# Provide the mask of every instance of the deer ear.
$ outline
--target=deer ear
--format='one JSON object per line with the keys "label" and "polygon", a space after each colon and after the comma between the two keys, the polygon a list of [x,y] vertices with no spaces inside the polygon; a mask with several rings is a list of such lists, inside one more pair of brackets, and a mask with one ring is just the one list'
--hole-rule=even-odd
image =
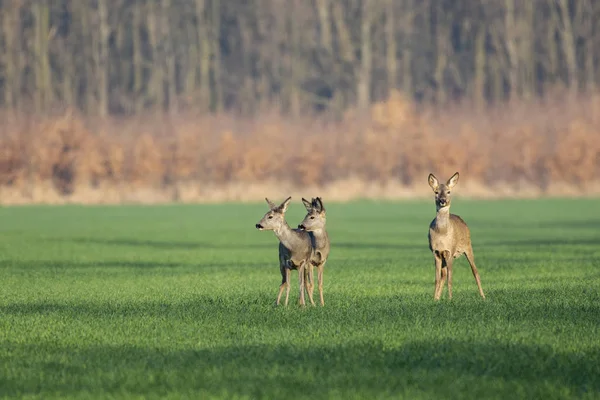
{"label": "deer ear", "polygon": [[303,198],[302,197],[302,202],[307,210],[308,211],[310,212],[312,209],[312,204],[307,200]]}
{"label": "deer ear", "polygon": [[322,201],[320,197],[317,197],[316,200],[319,206],[319,212],[324,214],[326,211],[324,206],[323,205]]}
{"label": "deer ear", "polygon": [[429,186],[430,186],[434,191],[438,189],[439,185],[439,181],[438,180],[434,175],[430,173],[428,179]]}
{"label": "deer ear", "polygon": [[277,206],[267,198],[265,198],[265,199],[271,210],[275,209]]}
{"label": "deer ear", "polygon": [[316,198],[312,198],[311,201],[312,208],[316,211],[319,212],[319,205]]}
{"label": "deer ear", "polygon": [[285,213],[292,198],[291,196],[284,200],[279,207],[279,210],[283,213]]}
{"label": "deer ear", "polygon": [[457,183],[459,178],[459,173],[457,172],[448,180],[447,185],[449,188],[453,188]]}

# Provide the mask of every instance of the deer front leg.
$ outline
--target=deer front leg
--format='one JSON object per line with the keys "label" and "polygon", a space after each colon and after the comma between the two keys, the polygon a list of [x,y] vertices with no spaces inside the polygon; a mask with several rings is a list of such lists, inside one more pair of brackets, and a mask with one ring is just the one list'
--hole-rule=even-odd
{"label": "deer front leg", "polygon": [[434,300],[438,301],[441,295],[442,281],[442,258],[438,251],[434,251],[435,265],[435,283]]}
{"label": "deer front leg", "polygon": [[441,278],[440,286],[439,290],[440,292],[439,296],[441,299],[445,285],[447,277],[448,271],[448,269],[443,260],[442,259]]}
{"label": "deer front leg", "polygon": [[290,289],[290,288],[291,268],[285,268],[286,278],[286,291],[285,306],[289,305],[288,304]]}
{"label": "deer front leg", "polygon": [[286,274],[287,267],[286,269],[285,264],[280,263],[280,270],[282,277],[282,282],[279,288],[278,297],[277,295],[276,306],[280,305],[280,301],[283,291],[286,287],[286,283],[289,288],[289,279],[287,279]]}

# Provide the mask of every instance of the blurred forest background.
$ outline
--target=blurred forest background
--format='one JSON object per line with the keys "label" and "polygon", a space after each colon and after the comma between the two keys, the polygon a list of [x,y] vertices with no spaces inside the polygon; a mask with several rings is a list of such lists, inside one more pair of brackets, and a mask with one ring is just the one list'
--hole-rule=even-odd
{"label": "blurred forest background", "polygon": [[600,95],[600,0],[47,0],[0,0],[0,203],[73,201],[80,202],[242,200],[313,190],[333,200],[360,196],[399,197],[428,193],[426,178],[429,171],[444,176],[460,170],[465,194],[486,195],[600,194]]}

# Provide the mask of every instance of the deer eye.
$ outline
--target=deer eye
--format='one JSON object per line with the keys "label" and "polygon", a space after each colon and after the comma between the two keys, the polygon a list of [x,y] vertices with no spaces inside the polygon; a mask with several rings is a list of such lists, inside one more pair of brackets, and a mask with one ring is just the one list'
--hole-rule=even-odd
{"label": "deer eye", "polygon": [[437,195],[439,194],[439,191],[437,191],[433,192]]}
{"label": "deer eye", "polygon": [[272,219],[273,217],[271,214],[268,218],[268,219]]}
{"label": "deer eye", "polygon": [[312,216],[310,218],[311,220],[315,220],[313,219],[316,217]]}
{"label": "deer eye", "polygon": [[450,193],[450,191],[448,191],[445,193],[449,195]]}

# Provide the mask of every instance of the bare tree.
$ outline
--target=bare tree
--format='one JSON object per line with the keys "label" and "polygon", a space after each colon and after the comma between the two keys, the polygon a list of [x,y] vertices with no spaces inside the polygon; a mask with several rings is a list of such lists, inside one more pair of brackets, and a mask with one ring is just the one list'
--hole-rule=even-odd
{"label": "bare tree", "polygon": [[566,69],[566,85],[569,89],[570,94],[572,95],[576,93],[578,89],[577,74],[576,46],[572,22],[570,13],[568,0],[557,0],[558,6],[558,12],[560,16],[560,34],[562,47]]}
{"label": "bare tree", "polygon": [[357,104],[360,111],[366,110],[370,102],[371,78],[372,56],[371,45],[372,47],[371,35],[373,12],[372,4],[370,0],[363,0],[361,4],[360,35],[360,63],[357,81]]}

